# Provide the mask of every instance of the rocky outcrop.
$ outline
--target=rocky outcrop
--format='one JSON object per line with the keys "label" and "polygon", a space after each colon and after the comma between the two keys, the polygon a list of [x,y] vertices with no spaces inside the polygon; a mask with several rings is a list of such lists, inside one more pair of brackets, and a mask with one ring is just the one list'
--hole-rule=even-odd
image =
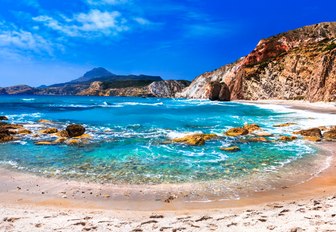
{"label": "rocky outcrop", "polygon": [[176,96],[180,97],[206,99],[222,100],[219,96],[219,83],[228,88],[230,99],[234,100],[243,99],[247,100],[270,99],[298,100],[319,101],[336,101],[336,22],[330,23],[322,23],[301,28],[274,36],[260,41],[256,47],[248,56],[244,57],[233,63],[222,67],[214,71],[205,73],[196,78],[193,83]]}
{"label": "rocky outcrop", "polygon": [[169,80],[165,81],[157,81],[153,82],[148,85],[136,87],[112,88],[106,88],[103,82],[99,81],[93,82],[88,88],[81,91],[78,95],[102,96],[124,96],[147,97],[160,97],[165,98],[174,97],[177,92],[179,92],[190,84],[190,82],[181,80],[182,81],[176,80]]}
{"label": "rocky outcrop", "polygon": [[167,98],[175,97],[176,93],[178,93],[182,91],[185,88],[190,85],[190,82],[189,81],[179,80],[168,80],[164,81],[158,81],[154,82],[147,87],[148,89],[151,94],[152,95],[156,97]]}
{"label": "rocky outcrop", "polygon": [[35,88],[25,85],[16,85],[18,86],[13,86],[0,89],[0,95],[8,95],[6,94],[13,95],[26,95],[35,94],[36,90]]}
{"label": "rocky outcrop", "polygon": [[8,129],[0,128],[0,143],[5,142],[12,141],[14,139],[12,135],[11,134]]}
{"label": "rocky outcrop", "polygon": [[66,127],[67,134],[68,132],[69,137],[77,137],[83,135],[85,132],[85,128],[81,125],[75,124],[73,124]]}

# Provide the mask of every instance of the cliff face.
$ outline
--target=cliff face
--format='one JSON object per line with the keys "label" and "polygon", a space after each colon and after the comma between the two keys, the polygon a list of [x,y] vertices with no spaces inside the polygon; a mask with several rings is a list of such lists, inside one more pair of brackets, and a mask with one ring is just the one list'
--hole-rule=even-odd
{"label": "cliff face", "polygon": [[176,97],[199,98],[217,100],[231,100],[244,99],[248,100],[269,99],[299,99],[311,101],[336,101],[336,23],[321,23],[301,28],[271,37],[260,41],[254,50],[247,56],[240,59],[232,64],[226,65],[212,72],[208,72],[199,76],[185,89],[180,93]]}
{"label": "cliff face", "polygon": [[177,92],[179,92],[191,83],[187,81],[182,81],[171,80],[167,81],[156,81],[146,86],[133,87],[119,88],[105,88],[104,83],[99,81],[91,83],[90,87],[78,93],[78,95],[85,95],[108,96],[126,96],[149,97],[164,97],[162,98],[174,97]]}

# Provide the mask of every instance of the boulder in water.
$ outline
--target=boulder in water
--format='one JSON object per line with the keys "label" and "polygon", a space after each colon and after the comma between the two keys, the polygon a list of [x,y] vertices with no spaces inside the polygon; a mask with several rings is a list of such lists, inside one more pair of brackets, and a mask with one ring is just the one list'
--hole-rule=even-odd
{"label": "boulder in water", "polygon": [[234,146],[230,147],[221,147],[220,150],[230,152],[235,152],[240,151],[240,148],[237,146]]}
{"label": "boulder in water", "polygon": [[81,125],[76,124],[72,124],[72,125],[67,126],[66,130],[70,138],[71,137],[77,137],[83,135],[85,132],[85,128]]}
{"label": "boulder in water", "polygon": [[39,133],[44,134],[53,134],[58,132],[58,129],[56,128],[49,128],[41,130],[40,129]]}
{"label": "boulder in water", "polygon": [[243,128],[249,131],[249,133],[253,132],[257,130],[260,130],[261,129],[259,125],[255,124],[245,124]]}
{"label": "boulder in water", "polygon": [[313,136],[320,137],[321,139],[322,135],[321,130],[318,128],[310,128],[312,129],[302,130],[294,132],[294,134],[298,134],[304,136]]}
{"label": "boulder in water", "polygon": [[173,139],[173,142],[184,143],[189,145],[196,146],[204,145],[206,141],[216,137],[218,136],[214,134],[191,134],[193,135],[188,135],[181,138],[177,138]]}
{"label": "boulder in water", "polygon": [[9,119],[5,116],[0,116],[0,121],[4,121]]}
{"label": "boulder in water", "polygon": [[292,141],[297,139],[297,137],[295,136],[282,136],[278,139],[281,141]]}
{"label": "boulder in water", "polygon": [[0,143],[5,142],[11,141],[15,139],[14,138],[7,129],[0,128]]}
{"label": "boulder in water", "polygon": [[235,136],[233,137],[237,136],[246,135],[250,132],[247,129],[243,128],[232,128],[230,129],[224,133],[228,136]]}

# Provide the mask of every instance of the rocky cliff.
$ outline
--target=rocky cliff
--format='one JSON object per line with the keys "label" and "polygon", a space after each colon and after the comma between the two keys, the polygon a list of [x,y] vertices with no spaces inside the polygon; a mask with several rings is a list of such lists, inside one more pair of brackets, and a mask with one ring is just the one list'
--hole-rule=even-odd
{"label": "rocky cliff", "polygon": [[196,78],[189,87],[177,94],[177,97],[198,98],[216,100],[231,100],[244,99],[248,100],[269,99],[291,99],[314,101],[336,101],[336,22],[322,23],[304,27],[261,40],[253,51],[248,55],[231,64],[222,67],[214,71],[205,73]]}
{"label": "rocky cliff", "polygon": [[181,91],[191,83],[187,81],[167,80],[169,81],[157,81],[153,82],[148,85],[144,86],[117,88],[107,88],[102,81],[98,81],[91,83],[90,87],[78,93],[78,95],[104,96],[126,96],[149,97],[160,97],[165,98],[174,97],[176,93]]}

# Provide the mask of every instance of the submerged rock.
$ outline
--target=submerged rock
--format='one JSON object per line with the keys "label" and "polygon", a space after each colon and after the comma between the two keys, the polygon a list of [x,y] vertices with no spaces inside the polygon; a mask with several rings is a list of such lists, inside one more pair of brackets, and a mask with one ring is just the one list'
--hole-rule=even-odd
{"label": "submerged rock", "polygon": [[294,132],[294,134],[298,134],[304,136],[311,136],[320,137],[321,139],[322,135],[321,130],[318,128],[310,128],[312,129],[302,130]]}
{"label": "submerged rock", "polygon": [[194,146],[204,145],[206,141],[217,137],[217,135],[213,134],[191,134],[193,135],[188,135],[181,138],[176,138],[172,140],[174,141],[172,142],[183,143]]}
{"label": "submerged rock", "polygon": [[83,135],[85,132],[85,128],[81,125],[76,124],[72,124],[72,125],[67,126],[66,130],[70,138],[71,137],[77,137]]}
{"label": "submerged rock", "polygon": [[296,123],[293,123],[289,122],[291,123],[286,123],[273,125],[273,127],[288,127],[294,125],[296,125]]}
{"label": "submerged rock", "polygon": [[240,151],[240,148],[237,146],[234,146],[230,147],[221,147],[220,150],[230,152],[235,152]]}
{"label": "submerged rock", "polygon": [[266,138],[262,137],[253,137],[251,138],[246,139],[242,140],[239,141],[243,142],[268,142],[268,140]]}
{"label": "submerged rock", "polygon": [[282,136],[278,139],[281,141],[292,141],[297,139],[297,137],[295,136]]}
{"label": "submerged rock", "polygon": [[336,140],[336,129],[334,129],[329,131],[328,131],[323,134],[323,138],[326,140],[330,141],[332,140]]}
{"label": "submerged rock", "polygon": [[55,145],[57,144],[53,141],[39,141],[34,143],[36,144],[34,145]]}
{"label": "submerged rock", "polygon": [[81,144],[81,140],[79,139],[70,139],[64,142],[68,145],[76,145]]}
{"label": "submerged rock", "polygon": [[237,136],[246,135],[250,132],[247,129],[243,128],[232,128],[230,129],[224,133],[228,136]]}
{"label": "submerged rock", "polygon": [[53,122],[49,120],[43,119],[38,120],[39,123],[46,124],[52,124]]}

